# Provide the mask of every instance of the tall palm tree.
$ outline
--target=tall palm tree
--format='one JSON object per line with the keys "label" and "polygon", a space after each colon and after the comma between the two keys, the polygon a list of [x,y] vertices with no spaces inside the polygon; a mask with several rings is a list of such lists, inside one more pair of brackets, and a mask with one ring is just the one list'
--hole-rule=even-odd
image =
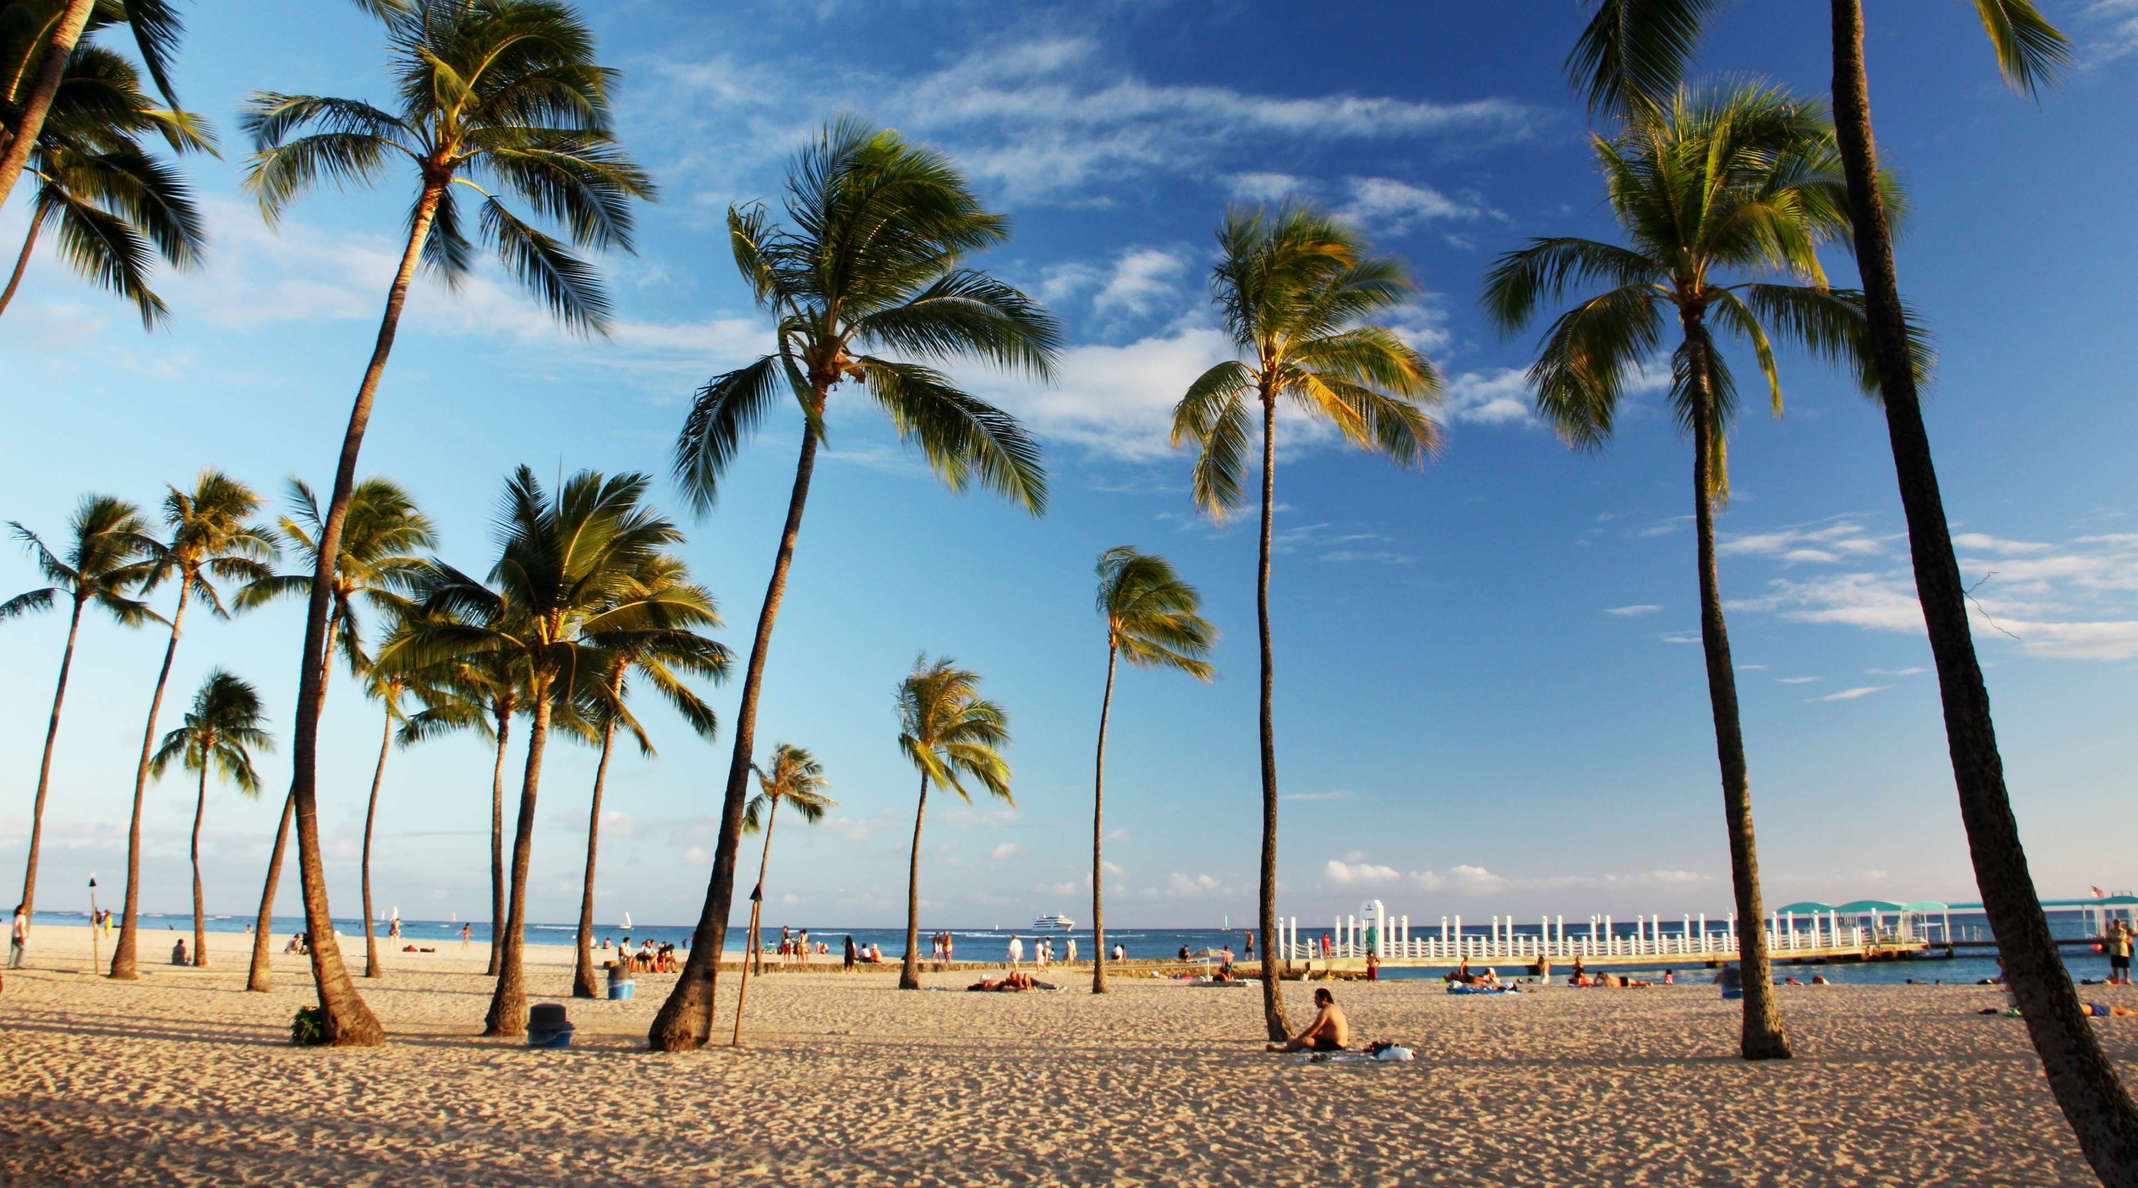
{"label": "tall palm tree", "polygon": [[155,327],[169,310],[148,284],[152,258],[158,256],[175,268],[196,266],[207,237],[188,186],[172,165],[145,150],[139,141],[148,134],[161,135],[176,152],[200,151],[214,155],[214,140],[205,123],[190,113],[158,109],[142,89],[138,70],[121,56],[86,43],[76,48],[65,83],[32,151],[27,168],[36,179],[27,232],[0,298],[2,314],[15,296],[43,230],[56,224],[63,256],[78,274],[133,301],[146,327]]}
{"label": "tall palm tree", "polygon": [[600,695],[589,704],[599,739],[599,755],[590,801],[583,886],[576,938],[574,997],[598,997],[592,946],[595,881],[604,786],[617,726],[629,730],[645,756],[655,752],[643,725],[629,711],[626,698],[628,678],[635,673],[654,687],[700,736],[711,740],[717,729],[717,715],[682,680],[684,674],[723,680],[731,661],[727,648],[690,628],[722,625],[711,593],[691,583],[685,564],[670,555],[655,558],[622,598],[657,598],[670,607],[670,630],[646,633],[636,643],[615,645],[611,662],[600,678]]}
{"label": "tall palm tree", "polygon": [[1726,441],[1738,405],[1734,378],[1714,337],[1716,327],[1746,340],[1755,354],[1776,416],[1783,400],[1770,337],[1782,337],[1819,354],[1858,362],[1866,383],[1860,298],[1828,287],[1816,251],[1847,233],[1846,196],[1831,129],[1822,109],[1775,89],[1743,84],[1699,96],[1682,91],[1651,118],[1630,124],[1614,138],[1591,137],[1611,208],[1628,235],[1627,246],[1574,238],[1541,238],[1497,258],[1482,297],[1489,315],[1506,331],[1524,328],[1547,303],[1586,281],[1604,286],[1552,322],[1529,374],[1539,412],[1575,448],[1599,449],[1613,431],[1620,396],[1663,340],[1666,316],[1676,323],[1672,397],[1676,418],[1691,436],[1701,630],[1730,854],[1745,989],[1740,1048],[1745,1059],[1787,1058],[1791,1053],[1774,999],[1766,947],[1747,766],[1715,553],[1713,512],[1727,497]]}
{"label": "tall palm tree", "polygon": [[838,805],[823,792],[827,784],[821,763],[806,749],[783,743],[774,746],[770,770],[753,766],[761,790],[746,803],[744,818],[744,832],[753,833],[763,829],[764,839],[758,878],[751,894],[751,916],[747,934],[746,958],[742,966],[731,1045],[739,1042],[751,966],[761,953],[760,920],[772,836],[780,805],[790,805],[808,824],[820,821],[827,810]]}
{"label": "tall palm tree", "polygon": [[1012,805],[1009,765],[999,751],[1011,741],[1007,715],[999,704],[978,695],[979,674],[960,668],[948,656],[931,662],[924,653],[896,692],[900,726],[898,745],[921,776],[909,869],[907,935],[899,988],[919,990],[918,915],[918,860],[929,784],[947,786],[969,804],[972,799],[960,777],[976,780],[988,793]]}
{"label": "tall palm tree", "polygon": [[[383,726],[365,813],[360,862],[360,890],[363,914],[366,954],[365,978],[383,977],[376,941],[376,918],[372,896],[371,859],[377,808],[387,759],[394,741],[397,727],[404,727],[409,717],[401,704],[417,681],[409,674],[373,669],[366,674],[366,693],[380,702],[383,710]],[[421,736],[403,733],[404,743]]]}
{"label": "tall palm tree", "polygon": [[156,549],[148,524],[134,504],[107,495],[84,496],[69,522],[69,541],[64,555],[56,553],[39,537],[18,522],[9,522],[15,536],[26,545],[48,586],[31,590],[0,603],[0,621],[52,607],[62,597],[70,603],[69,626],[42,751],[33,808],[23,888],[19,898],[27,912],[34,909],[42,821],[60,718],[83,611],[94,604],[124,626],[136,626],[158,617],[130,593],[147,574],[140,558]]}
{"label": "tall palm tree", "polygon": [[[1096,567],[1099,582],[1096,607],[1107,625],[1108,665],[1095,753],[1092,890],[1093,900],[1093,994],[1107,993],[1106,968],[1107,953],[1103,919],[1103,799],[1106,739],[1117,660],[1126,659],[1132,666],[1175,669],[1206,682],[1215,678],[1215,668],[1205,659],[1216,640],[1217,630],[1200,615],[1200,596],[1163,558],[1119,545],[1102,553]],[[1275,978],[1274,955],[1264,953],[1266,976]]]}
{"label": "tall palm tree", "polygon": [[[323,705],[337,645],[351,673],[362,673],[369,662],[362,649],[362,606],[403,617],[412,609],[405,595],[426,564],[420,550],[436,547],[435,526],[406,490],[391,480],[372,476],[354,486],[330,589],[330,607],[320,673],[320,697]],[[316,569],[323,520],[314,491],[300,479],[288,479],[290,511],[277,521],[281,536],[303,565],[301,571],[268,576],[243,588],[235,601],[240,609],[251,609],[277,598],[307,595]],[[272,847],[255,929],[247,989],[264,992],[271,987],[270,950],[272,915],[294,810],[294,799],[286,796]]]}
{"label": "tall palm tree", "polygon": [[406,157],[420,181],[404,248],[341,444],[335,478],[318,541],[319,556],[309,600],[294,731],[292,791],[308,926],[316,939],[311,958],[330,1044],[382,1043],[384,1033],[349,981],[333,936],[316,831],[316,770],[320,685],[329,602],[361,444],[411,281],[420,261],[451,279],[466,275],[475,257],[454,196],[462,186],[480,196],[479,231],[494,243],[506,268],[539,296],[554,315],[576,331],[602,332],[609,309],[597,272],[558,240],[519,218],[489,187],[511,192],[563,222],[570,241],[599,248],[630,248],[634,199],[653,197],[653,183],[622,151],[611,133],[609,95],[615,72],[598,65],[592,36],[572,6],[559,0],[413,0],[386,15],[399,97],[398,115],[358,100],[272,93],[255,94],[242,121],[257,146],[246,181],[272,222],[297,195],[322,178],[344,184],[373,180],[390,161]]}
{"label": "tall palm tree", "polygon": [[135,46],[159,93],[172,108],[179,106],[169,76],[169,62],[184,28],[171,0],[13,0],[0,10],[0,109],[0,207],[4,207],[55,108],[70,65],[83,37],[113,24],[125,23],[133,35]]}
{"label": "tall palm tree", "polygon": [[490,953],[484,976],[499,975],[500,941],[504,931],[506,888],[504,849],[503,782],[513,719],[527,709],[528,676],[523,658],[508,652],[487,652],[461,658],[447,666],[425,709],[411,719],[411,729],[423,732],[470,729],[492,742],[494,752],[490,802],[491,914]]}
{"label": "tall palm tree", "polygon": [[190,492],[170,487],[163,502],[163,518],[172,535],[167,542],[157,542],[143,562],[146,572],[142,590],[148,592],[167,579],[177,586],[167,643],[150,702],[137,768],[128,836],[127,878],[121,928],[110,969],[112,979],[137,979],[136,944],[138,927],[141,817],[156,737],[156,722],[190,600],[197,596],[217,617],[227,617],[215,580],[246,582],[265,576],[278,550],[269,528],[245,522],[259,509],[261,498],[246,486],[218,470],[203,470]]}
{"label": "tall palm tree", "polygon": [[411,671],[485,653],[511,653],[526,666],[531,723],[515,833],[497,983],[487,1015],[484,1035],[523,1035],[527,1017],[522,958],[527,882],[543,758],[557,702],[582,693],[622,655],[701,621],[702,605],[697,595],[675,588],[649,589],[639,582],[655,559],[683,538],[674,524],[643,503],[648,479],[637,473],[609,478],[588,471],[575,474],[552,499],[524,465],[510,479],[499,517],[501,556],[489,574],[492,587],[438,562],[424,601],[427,612],[380,651],[379,666],[387,671]]}
{"label": "tall palm tree", "polygon": [[788,173],[786,211],[795,229],[774,228],[762,207],[730,208],[729,237],[738,268],[777,327],[774,352],[742,368],[714,377],[697,395],[676,447],[676,476],[701,511],[712,505],[726,469],[758,423],[786,396],[798,402],[803,430],[788,507],[744,676],[708,891],[683,972],[648,1033],[652,1049],[675,1050],[703,1046],[709,1034],[715,981],[731,900],[763,672],[809,490],[829,393],[841,382],[863,388],[887,412],[904,440],[917,443],[940,479],[957,492],[976,481],[1040,513],[1046,484],[1037,445],[1013,416],[967,394],[931,366],[886,357],[885,351],[942,361],[967,358],[1049,375],[1061,338],[1058,323],[1024,293],[964,264],[968,255],[1007,240],[1007,219],[983,209],[960,172],[941,154],[851,119],[832,123],[799,155]]}
{"label": "tall palm tree", "polygon": [[[1880,172],[1869,105],[1861,0],[1831,0],[1832,90],[1839,152],[1849,187],[1852,236],[1862,281],[1870,350],[1879,363],[1878,399],[1885,416],[1909,541],[1915,585],[1934,659],[1961,815],[1981,896],[2006,965],[2007,977],[2056,1099],[2094,1170],[2106,1180],[2127,1183],[2138,1164],[2138,1104],[2121,1084],[2085,1017],[2042,911],[2005,783],[1985,681],[1973,647],[1967,604],[1922,413],[1916,377],[1900,362],[1908,356],[1908,322],[1897,279],[1889,205],[1878,190]],[[1567,64],[1595,109],[1635,110],[1675,86],[1715,0],[1606,0]],[[1975,0],[1974,6],[2006,83],[2027,96],[2054,78],[2069,56],[2068,42],[2029,0]]]}
{"label": "tall palm tree", "polygon": [[212,766],[248,797],[257,798],[260,784],[252,760],[252,751],[272,751],[273,745],[257,691],[248,683],[218,667],[205,678],[182,725],[168,732],[151,760],[151,773],[160,778],[174,761],[199,775],[190,851],[193,877],[194,966],[206,966],[204,909],[200,869],[200,838],[208,773]]}
{"label": "tall palm tree", "polygon": [[[1406,466],[1419,465],[1438,445],[1439,429],[1422,408],[1437,401],[1441,379],[1430,363],[1392,332],[1364,320],[1407,299],[1415,290],[1399,261],[1375,255],[1359,231],[1309,205],[1294,203],[1271,215],[1263,210],[1230,209],[1216,235],[1222,255],[1210,278],[1213,298],[1223,313],[1235,347],[1246,357],[1218,364],[1198,378],[1174,410],[1172,444],[1191,442],[1200,450],[1192,472],[1193,498],[1207,513],[1221,517],[1239,504],[1252,437],[1249,401],[1259,404],[1262,435],[1261,521],[1257,581],[1260,658],[1260,755],[1263,816],[1259,898],[1260,944],[1266,958],[1274,952],[1278,789],[1273,714],[1273,660],[1269,606],[1277,407],[1281,399],[1336,426],[1350,443]],[[1290,1036],[1276,978],[1262,978],[1266,1029],[1273,1040]]]}

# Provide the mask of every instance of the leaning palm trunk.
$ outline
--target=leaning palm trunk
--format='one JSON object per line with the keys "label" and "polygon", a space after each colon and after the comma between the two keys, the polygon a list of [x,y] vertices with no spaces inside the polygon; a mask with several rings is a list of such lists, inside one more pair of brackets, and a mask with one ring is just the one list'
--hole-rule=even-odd
{"label": "leaning palm trunk", "polygon": [[499,974],[499,940],[504,930],[506,893],[504,867],[502,782],[506,759],[511,711],[507,709],[498,713],[495,730],[497,742],[494,761],[491,803],[491,878],[492,910],[489,954],[484,976],[495,977]]}
{"label": "leaning palm trunk", "polygon": [[189,592],[187,580],[182,574],[179,579],[179,594],[162,663],[153,693],[138,764],[128,835],[128,865],[121,928],[109,973],[113,979],[132,980],[137,978],[136,951],[138,926],[141,819],[145,791],[156,735],[156,721],[180,635]]}
{"label": "leaning palm trunk", "polygon": [[34,798],[25,874],[21,898],[25,913],[33,912],[40,848],[42,815],[45,804],[59,723],[77,639],[79,625],[86,599],[77,595],[71,610],[68,635],[58,676],[40,764],[39,776]]}
{"label": "leaning palm trunk", "polygon": [[541,768],[551,719],[550,692],[545,681],[538,679],[531,693],[532,712],[527,754],[513,847],[504,931],[494,944],[499,954],[499,973],[482,1035],[517,1036],[525,1034],[528,1012],[524,986],[523,958],[526,890]]}
{"label": "leaning palm trunk", "polygon": [[209,765],[205,757],[199,774],[195,816],[191,832],[190,852],[192,876],[194,948],[191,963],[197,967],[206,966],[204,912],[202,885],[200,875],[200,834],[204,814],[207,773]]}
{"label": "leaning palm trunk", "polygon": [[0,291],[0,314],[4,314],[15,296],[34,250],[42,224],[43,207],[32,209],[30,226],[4,291]]}
{"label": "leaning palm trunk", "polygon": [[48,30],[38,70],[20,106],[18,118],[12,127],[0,128],[0,134],[8,138],[0,149],[0,208],[4,208],[14,185],[24,172],[76,46],[95,5],[94,0],[70,0]]}
{"label": "leaning palm trunk", "polygon": [[[690,952],[674,990],[658,1012],[647,1039],[653,1050],[672,1051],[702,1047],[709,1038],[720,957],[732,898],[735,864],[754,743],[755,716],[773,629],[779,611],[810,486],[817,444],[815,420],[805,422],[786,519],[754,636],[734,728],[734,743],[707,901],[694,930]],[[821,417],[827,386],[819,386],[813,401],[817,416]]]}
{"label": "leaning palm trunk", "polygon": [[382,977],[383,970],[379,960],[375,931],[375,917],[371,888],[371,858],[375,819],[381,785],[392,738],[393,709],[389,702],[382,734],[382,738],[367,804],[361,854],[360,880],[367,962],[364,976],[368,978]]}
{"label": "leaning palm trunk", "polygon": [[1119,647],[1110,645],[1106,679],[1095,756],[1093,849],[1093,963],[1092,994],[1107,993],[1106,965],[1108,957],[1104,931],[1102,902],[1103,866],[1103,782],[1106,736]]}
{"label": "leaning palm trunk", "polygon": [[[592,957],[593,913],[600,816],[605,778],[612,749],[615,721],[613,716],[605,723],[590,803],[586,859],[581,903],[577,930],[573,993],[575,997],[592,999],[598,997]],[[623,669],[620,665],[610,683],[609,694],[613,704],[620,696]]]}
{"label": "leaning palm trunk", "polygon": [[391,286],[374,349],[355,398],[339,456],[333,490],[317,544],[318,557],[309,600],[293,745],[293,776],[291,796],[294,803],[305,914],[311,940],[310,959],[323,1013],[326,1041],[338,1045],[374,1045],[384,1041],[384,1031],[350,981],[333,932],[318,833],[316,793],[317,739],[323,691],[324,645],[336,564],[354,483],[355,469],[376,392],[393,344],[405,300],[442,193],[442,183],[426,184],[416,207],[404,256]]}
{"label": "leaning palm trunk", "polygon": [[[771,803],[766,815],[764,844],[761,852],[760,871],[751,896],[751,915],[746,934],[752,959],[756,958],[761,949],[760,933],[761,909],[772,835],[777,822],[779,802],[776,798]],[[745,960],[741,968],[734,1022],[730,1045],[738,1045],[746,1003],[747,988],[753,960]]]}
{"label": "leaning palm trunk", "polygon": [[[254,930],[254,937],[246,989],[250,991],[267,992],[271,990],[271,965],[272,915],[294,815],[294,795],[287,793],[273,843]],[[330,618],[327,630],[325,654],[330,659],[321,674],[321,692],[322,704],[331,673],[331,659],[340,623],[339,614]]]}
{"label": "leaning palm trunk", "polygon": [[1740,1051],[1747,1061],[1792,1056],[1778,1013],[1767,954],[1748,775],[1734,674],[1719,587],[1713,518],[1716,427],[1708,359],[1712,348],[1698,314],[1688,311],[1682,315],[1694,377],[1692,427],[1701,632],[1721,780],[1730,855],[1743,992]]}
{"label": "leaning palm trunk", "polygon": [[918,931],[918,860],[928,786],[928,776],[924,773],[921,780],[909,865],[908,911],[905,948],[899,985],[900,989],[921,989],[918,973],[919,960],[917,951]]}
{"label": "leaning palm trunk", "polygon": [[1258,894],[1259,942],[1263,955],[1262,986],[1266,1033],[1272,1042],[1290,1039],[1291,1030],[1283,1005],[1276,948],[1276,901],[1278,796],[1273,707],[1273,658],[1269,606],[1274,496],[1275,393],[1265,390],[1260,398],[1263,408],[1263,457],[1258,568],[1257,608],[1260,649],[1260,752],[1262,791],[1262,832]]}
{"label": "leaning palm trunk", "polygon": [[1834,103],[1839,144],[1852,200],[1856,253],[1862,275],[1868,326],[1909,537],[1915,581],[1937,670],[1950,757],[1976,879],[2013,993],[2056,1099],[2091,1166],[2106,1184],[2138,1184],[2138,1110],[2103,1053],[2098,1037],[2084,1018],[2069,974],[2061,962],[2038,898],[2005,784],[1986,688],[1972,644],[1965,592],[1955,558],[1919,401],[1907,359],[1907,326],[1899,294],[1889,221],[1874,180],[1877,165],[1863,52],[1864,28],[1860,0],[1833,0]]}

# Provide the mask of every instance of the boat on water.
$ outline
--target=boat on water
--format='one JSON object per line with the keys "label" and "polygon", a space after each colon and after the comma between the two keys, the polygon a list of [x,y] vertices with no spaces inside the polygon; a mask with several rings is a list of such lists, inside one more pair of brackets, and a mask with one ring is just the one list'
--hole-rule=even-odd
{"label": "boat on water", "polygon": [[625,912],[622,919],[621,928],[628,931],[634,927],[630,914]]}
{"label": "boat on water", "polygon": [[1075,921],[1067,916],[1056,914],[1036,916],[1031,926],[1036,930],[1050,930],[1069,931],[1075,927]]}

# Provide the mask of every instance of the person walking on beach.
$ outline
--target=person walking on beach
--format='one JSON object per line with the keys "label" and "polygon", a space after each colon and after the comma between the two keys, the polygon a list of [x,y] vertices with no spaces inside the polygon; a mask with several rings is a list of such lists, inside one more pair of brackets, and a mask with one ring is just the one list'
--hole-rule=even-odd
{"label": "person walking on beach", "polygon": [[1009,963],[1013,971],[1019,967],[1023,958],[1024,948],[1021,938],[1014,933],[1007,946],[1007,955]]}
{"label": "person walking on beach", "polygon": [[856,966],[858,959],[857,947],[853,938],[849,933],[844,940],[843,965],[843,970],[850,973]]}
{"label": "person walking on beach", "polygon": [[463,923],[460,932],[461,948],[465,949],[469,947],[471,935],[471,923]]}
{"label": "person walking on beach", "polygon": [[2130,961],[2132,949],[2132,933],[2130,927],[2122,920],[2113,921],[2105,941],[2105,948],[2109,958],[2110,970],[2108,980],[2110,984],[2130,985]]}
{"label": "person walking on beach", "polygon": [[1065,962],[1073,965],[1077,960],[1078,953],[1077,942],[1074,937],[1069,937],[1066,943],[1066,953]]}
{"label": "person walking on beach", "polygon": [[24,960],[30,924],[24,904],[18,903],[12,915],[10,949],[6,968],[11,970],[22,968]]}

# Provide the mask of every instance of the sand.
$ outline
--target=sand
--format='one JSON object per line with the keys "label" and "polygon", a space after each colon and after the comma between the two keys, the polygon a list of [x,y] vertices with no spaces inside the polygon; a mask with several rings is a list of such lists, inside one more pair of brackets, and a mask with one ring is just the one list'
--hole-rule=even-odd
{"label": "sand", "polygon": [[[488,995],[481,950],[389,955],[390,976],[362,986],[394,1040],[377,1050],[298,1050],[287,1045],[288,1017],[311,999],[301,960],[278,956],[273,994],[244,993],[244,937],[210,937],[215,966],[200,971],[148,965],[136,984],[90,977],[85,930],[40,927],[29,970],[8,973],[0,1003],[0,1183],[705,1183],[717,1177],[789,1183],[1406,1183],[1435,1180],[1524,1184],[2092,1184],[2017,1020],[1974,1014],[2002,996],[1978,987],[1788,987],[1780,1000],[1800,1058],[1751,1066],[1733,1058],[1737,1007],[1699,986],[1455,998],[1426,983],[1338,984],[1359,1036],[1413,1044],[1416,1063],[1332,1068],[1260,1051],[1258,993],[1124,978],[1104,999],[1078,990],[1018,995],[896,991],[893,972],[784,974],[752,980],[745,1049],[653,1055],[641,1038],[673,978],[641,974],[635,1002],[569,1000],[569,948],[530,949],[534,1000],[566,1001],[578,1032],[569,1051],[476,1037]],[[2126,1079],[2138,1078],[2138,1018],[2095,1021]],[[2091,986],[2086,993],[2138,1006],[2133,990]],[[143,956],[165,956],[169,940],[149,933]],[[1304,1012],[1310,988],[1291,983],[1287,998]]]}

